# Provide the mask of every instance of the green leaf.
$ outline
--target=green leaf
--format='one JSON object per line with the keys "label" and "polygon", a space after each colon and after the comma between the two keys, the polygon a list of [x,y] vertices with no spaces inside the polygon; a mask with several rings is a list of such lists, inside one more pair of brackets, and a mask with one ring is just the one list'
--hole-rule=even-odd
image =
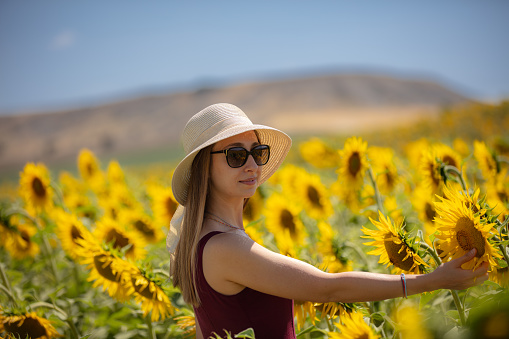
{"label": "green leaf", "polygon": [[251,328],[249,328],[239,333],[234,336],[236,338],[244,338],[255,339],[255,334],[253,329]]}

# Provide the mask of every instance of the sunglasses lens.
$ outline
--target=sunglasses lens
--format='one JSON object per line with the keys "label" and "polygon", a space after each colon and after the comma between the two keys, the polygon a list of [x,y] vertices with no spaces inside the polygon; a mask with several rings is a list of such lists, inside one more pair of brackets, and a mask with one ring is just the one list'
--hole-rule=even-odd
{"label": "sunglasses lens", "polygon": [[266,145],[259,145],[254,148],[251,152],[256,164],[259,166],[264,165],[268,162],[270,153],[269,151],[269,147]]}
{"label": "sunglasses lens", "polygon": [[228,150],[227,155],[227,161],[229,165],[230,166],[234,168],[240,167],[244,165],[246,161],[247,155],[247,151],[243,148],[232,148]]}

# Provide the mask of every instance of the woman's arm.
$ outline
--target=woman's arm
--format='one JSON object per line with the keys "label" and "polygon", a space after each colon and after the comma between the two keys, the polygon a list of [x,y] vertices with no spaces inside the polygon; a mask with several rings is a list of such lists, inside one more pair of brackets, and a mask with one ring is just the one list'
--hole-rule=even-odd
{"label": "woman's arm", "polygon": [[[214,237],[205,245],[204,256],[204,270],[207,280],[211,286],[220,292],[221,282],[237,284],[241,286],[246,286],[258,291],[290,299],[324,302],[338,301],[343,302],[357,302],[382,300],[403,296],[403,287],[400,275],[396,275],[362,272],[326,273],[302,261],[275,253],[259,245],[248,238],[233,234],[223,234]],[[461,269],[461,265],[474,257],[475,251],[462,257],[442,265],[430,274],[418,275],[406,274],[407,295],[431,291],[437,289],[462,289],[482,283],[487,279],[487,264],[473,271]]]}

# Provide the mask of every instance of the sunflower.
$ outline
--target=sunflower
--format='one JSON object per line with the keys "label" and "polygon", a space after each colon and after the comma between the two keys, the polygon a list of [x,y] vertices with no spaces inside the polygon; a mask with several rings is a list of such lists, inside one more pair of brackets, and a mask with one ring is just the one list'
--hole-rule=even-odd
{"label": "sunflower", "polygon": [[302,168],[292,164],[288,164],[290,165],[286,165],[276,172],[269,180],[270,183],[275,186],[280,186],[282,191],[285,192],[285,195],[296,199],[297,195],[298,185],[299,185],[298,180],[299,175],[305,170]]}
{"label": "sunflower", "polygon": [[498,267],[489,274],[489,276],[490,280],[496,283],[500,286],[504,288],[509,288],[509,267],[505,266],[507,267]]}
{"label": "sunflower", "polygon": [[302,301],[294,300],[294,316],[296,319],[297,329],[300,330],[306,324],[308,317],[313,325],[320,319],[316,317],[316,312],[315,303],[307,301]]}
{"label": "sunflower", "polygon": [[50,185],[50,175],[48,169],[43,164],[39,163],[37,164],[29,163],[25,165],[24,169],[20,174],[20,195],[23,197],[29,208],[33,208],[35,212],[46,211],[53,205],[53,190]]}
{"label": "sunflower", "polygon": [[10,232],[10,236],[6,240],[5,247],[12,257],[19,259],[29,258],[33,258],[38,254],[40,250],[38,244],[34,242],[33,237],[37,232],[37,227],[22,222],[19,218],[15,217],[11,217],[10,221],[12,226],[14,226],[15,230]]}
{"label": "sunflower", "polygon": [[425,138],[421,138],[421,139],[411,142],[406,145],[404,150],[406,157],[409,161],[412,169],[419,171],[421,160],[425,150],[429,149],[431,143]]}
{"label": "sunflower", "polygon": [[334,213],[333,208],[329,196],[327,188],[322,183],[319,175],[315,174],[309,174],[305,172],[301,172],[297,179],[298,184],[297,188],[299,199],[308,215],[312,218],[326,220]]}
{"label": "sunflower", "polygon": [[114,266],[121,264],[123,267],[116,267],[117,271],[122,272],[122,280],[128,295],[133,295],[137,303],[142,305],[141,306],[144,316],[147,316],[150,311],[151,313],[151,321],[153,322],[166,319],[169,315],[174,313],[174,309],[168,297],[158,281],[147,273],[142,271],[135,265],[125,261],[113,263]]}
{"label": "sunflower", "polygon": [[474,156],[478,163],[482,174],[485,179],[489,180],[495,177],[498,172],[498,166],[495,154],[490,150],[488,148],[485,143],[475,140],[474,143]]}
{"label": "sunflower", "polygon": [[7,339],[21,338],[42,339],[48,339],[62,337],[55,329],[50,321],[44,318],[40,317],[34,312],[18,314],[6,314],[3,310],[0,314],[0,334],[5,334]]}
{"label": "sunflower", "polygon": [[304,142],[299,145],[299,150],[302,157],[305,161],[318,168],[329,168],[336,167],[339,163],[339,158],[338,154],[334,149],[330,147],[320,139],[315,137],[308,140]]}
{"label": "sunflower", "polygon": [[109,183],[117,183],[124,184],[125,182],[125,175],[118,161],[113,160],[109,162],[106,173],[107,173],[107,178]]}
{"label": "sunflower", "polygon": [[370,218],[370,221],[376,226],[378,230],[371,230],[363,226],[362,230],[365,235],[361,238],[372,238],[374,241],[363,244],[378,247],[366,254],[380,255],[379,263],[384,264],[388,267],[392,264],[397,272],[413,273],[417,274],[424,273],[425,267],[429,266],[409,244],[409,240],[404,232],[402,228],[402,224],[393,224],[390,218],[385,218],[381,212],[379,212],[379,222]]}
{"label": "sunflower", "polygon": [[363,142],[361,138],[351,137],[345,141],[344,149],[340,150],[339,152],[341,160],[340,161],[341,165],[338,171],[339,179],[351,188],[355,187],[356,188],[362,186],[365,172],[368,168],[367,151],[367,142]]}
{"label": "sunflower", "polygon": [[375,147],[369,147],[368,152],[369,158],[372,165],[373,170],[379,190],[384,194],[387,194],[393,191],[399,182],[399,178],[398,171],[395,165],[395,159],[394,152],[391,148]]}
{"label": "sunflower", "polygon": [[433,145],[433,147],[436,153],[437,158],[442,162],[447,165],[456,167],[457,169],[461,169],[461,156],[455,151],[450,147],[446,145],[441,143],[436,143],[438,144]]}
{"label": "sunflower", "polygon": [[195,337],[196,335],[196,320],[194,315],[180,315],[182,316],[175,317],[172,319],[176,321],[176,323],[177,327],[181,330],[182,330],[184,335],[186,335],[186,337]]}
{"label": "sunflower", "polygon": [[78,156],[78,168],[81,176],[84,180],[95,193],[102,193],[105,187],[105,181],[104,174],[100,168],[100,164],[93,152],[87,149],[82,149]]}
{"label": "sunflower", "polygon": [[252,197],[250,197],[243,211],[243,215],[244,223],[248,224],[252,222],[256,221],[260,219],[262,215],[261,213],[263,208],[264,202],[264,198],[261,193],[260,189],[257,189]]}
{"label": "sunflower", "polygon": [[101,286],[103,291],[107,291],[111,297],[121,302],[125,302],[130,296],[129,291],[122,283],[122,271],[118,270],[125,266],[124,260],[111,251],[106,251],[96,242],[94,237],[86,235],[83,239],[80,238],[76,239],[79,246],[76,250],[81,264],[86,265],[90,271],[87,281],[94,281],[93,287],[97,287]]}
{"label": "sunflower", "polygon": [[370,326],[364,321],[362,313],[358,312],[353,312],[344,316],[342,319],[343,324],[339,323],[335,323],[336,327],[341,331],[341,333],[329,332],[329,338],[346,339],[377,339],[381,337],[376,334]]}
{"label": "sunflower", "polygon": [[322,221],[317,224],[319,234],[319,238],[317,242],[317,251],[321,257],[321,267],[328,272],[335,273],[343,272],[352,270],[352,265],[351,261],[341,255],[341,251],[334,240],[335,233],[331,226],[327,223]]}
{"label": "sunflower", "polygon": [[425,240],[427,243],[431,245],[429,237],[432,234],[436,231],[434,223],[434,219],[436,216],[436,211],[434,203],[436,200],[430,189],[421,184],[419,184],[412,193],[412,199],[411,199],[413,206],[417,212],[419,220],[423,223],[424,228]]}
{"label": "sunflower", "polygon": [[155,224],[161,227],[169,227],[171,219],[177,208],[178,204],[172,192],[171,188],[155,184],[153,184],[147,187],[147,192],[151,199],[151,205],[154,216]]}
{"label": "sunflower", "polygon": [[140,208],[137,208],[132,210],[126,210],[122,215],[121,222],[126,225],[129,225],[129,228],[133,230],[143,238],[145,242],[150,243],[156,243],[164,238],[164,233],[160,228],[155,226],[153,219],[148,215]]}
{"label": "sunflower", "polygon": [[460,156],[465,157],[469,156],[470,155],[470,151],[469,147],[465,141],[463,139],[459,138],[455,138],[453,141],[453,148]]}
{"label": "sunflower", "polygon": [[67,213],[63,211],[58,211],[55,215],[55,220],[57,227],[57,236],[59,237],[62,247],[71,258],[76,259],[78,258],[78,254],[75,250],[80,246],[77,240],[84,238],[85,234],[89,233],[89,231],[78,218],[75,214]]}
{"label": "sunflower", "polygon": [[400,339],[432,339],[433,337],[424,325],[423,322],[423,317],[415,305],[408,303],[404,303],[398,307],[393,311],[394,315],[393,318],[396,324],[396,328],[400,334]]}
{"label": "sunflower", "polygon": [[93,234],[99,242],[103,242],[107,244],[111,244],[112,247],[120,251],[124,250],[126,258],[136,260],[144,258],[146,251],[144,248],[145,242],[132,231],[127,230],[120,226],[118,222],[110,218],[103,218],[96,222],[96,227]]}
{"label": "sunflower", "polygon": [[505,168],[495,175],[495,177],[487,183],[486,188],[488,205],[493,206],[493,214],[499,215],[499,220],[502,221],[509,216],[509,181],[508,170],[509,169]]}
{"label": "sunflower", "polygon": [[479,193],[479,189],[472,195],[445,187],[444,192],[445,197],[439,197],[440,201],[435,202],[437,214],[434,220],[439,232],[437,238],[443,241],[438,247],[442,252],[441,257],[448,261],[462,256],[474,248],[478,251],[474,259],[462,265],[463,269],[475,269],[484,262],[488,262],[490,266],[490,271],[497,266],[496,259],[501,257],[489,240],[494,236],[494,223],[490,223],[486,217],[486,210],[481,205],[477,203]]}
{"label": "sunflower", "polygon": [[300,247],[303,246],[307,235],[303,224],[299,216],[301,209],[297,204],[293,203],[282,195],[274,192],[267,200],[266,207],[266,220],[265,220],[267,229],[274,235],[277,245],[283,253],[288,251],[283,251],[282,246],[288,250],[294,246]]}
{"label": "sunflower", "polygon": [[440,172],[440,165],[437,161],[437,155],[433,148],[429,148],[428,150],[424,151],[422,155],[419,169],[421,176],[423,184],[433,192],[439,192],[443,184]]}

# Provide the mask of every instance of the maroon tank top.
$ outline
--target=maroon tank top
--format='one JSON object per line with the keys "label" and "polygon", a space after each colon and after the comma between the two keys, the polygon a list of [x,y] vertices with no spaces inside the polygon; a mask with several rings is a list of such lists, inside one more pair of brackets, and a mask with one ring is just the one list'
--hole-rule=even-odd
{"label": "maroon tank top", "polygon": [[225,295],[216,291],[209,285],[204,276],[202,261],[204,247],[208,240],[215,235],[223,232],[214,231],[209,233],[202,238],[198,245],[196,285],[201,302],[200,306],[194,309],[196,318],[203,334],[204,338],[208,338],[215,332],[222,337],[226,337],[225,330],[234,335],[248,328],[253,328],[256,338],[268,338],[289,339],[296,338],[294,327],[293,306],[293,300],[283,298],[259,292],[246,287],[240,292],[234,295]]}

